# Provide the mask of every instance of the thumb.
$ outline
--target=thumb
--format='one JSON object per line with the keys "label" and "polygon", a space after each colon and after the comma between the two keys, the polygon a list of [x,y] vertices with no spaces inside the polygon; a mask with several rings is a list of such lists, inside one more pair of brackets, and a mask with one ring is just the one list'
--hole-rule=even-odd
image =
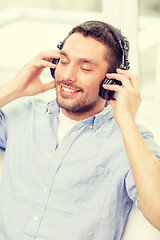
{"label": "thumb", "polygon": [[109,100],[108,102],[114,110],[115,106],[116,108],[116,100]]}
{"label": "thumb", "polygon": [[52,82],[45,83],[43,84],[43,88],[44,92],[48,90],[56,88],[55,87],[55,81],[50,81]]}

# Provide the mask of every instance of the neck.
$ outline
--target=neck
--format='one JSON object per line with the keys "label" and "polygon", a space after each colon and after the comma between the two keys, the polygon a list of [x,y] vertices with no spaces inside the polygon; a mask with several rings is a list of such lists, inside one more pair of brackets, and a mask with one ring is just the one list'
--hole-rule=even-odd
{"label": "neck", "polygon": [[90,117],[94,116],[96,114],[101,113],[99,112],[103,111],[104,107],[104,103],[100,108],[91,110],[88,112],[78,112],[74,113],[76,112],[71,112],[64,109],[63,108],[61,109],[63,114],[69,118],[76,121],[83,120]]}

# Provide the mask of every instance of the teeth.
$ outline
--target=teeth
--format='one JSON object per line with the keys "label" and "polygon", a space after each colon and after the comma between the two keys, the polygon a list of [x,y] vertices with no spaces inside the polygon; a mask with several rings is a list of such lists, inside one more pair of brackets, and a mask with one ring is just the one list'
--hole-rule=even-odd
{"label": "teeth", "polygon": [[69,88],[63,87],[61,88],[66,92],[77,92],[74,90]]}

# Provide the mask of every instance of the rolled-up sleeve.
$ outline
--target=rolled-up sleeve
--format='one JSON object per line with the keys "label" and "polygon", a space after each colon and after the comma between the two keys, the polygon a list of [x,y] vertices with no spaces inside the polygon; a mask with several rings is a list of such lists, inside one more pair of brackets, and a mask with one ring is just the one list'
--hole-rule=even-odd
{"label": "rolled-up sleeve", "polygon": [[151,131],[143,126],[139,125],[138,126],[139,130],[142,136],[149,147],[155,155],[160,162],[160,146],[156,143],[153,135]]}
{"label": "rolled-up sleeve", "polygon": [[[138,124],[138,128],[142,136],[149,147],[155,155],[160,162],[160,148],[156,143],[154,140],[154,136],[153,136],[152,132],[143,126],[139,125]],[[130,169],[127,174],[126,179],[125,177],[125,182],[128,195],[132,200],[133,201],[134,201],[137,206],[138,207],[139,207],[138,196],[135,185],[133,175],[131,169]]]}
{"label": "rolled-up sleeve", "polygon": [[0,110],[0,149],[1,151],[5,151],[6,147],[7,137],[7,128],[6,123],[5,116],[2,110]]}

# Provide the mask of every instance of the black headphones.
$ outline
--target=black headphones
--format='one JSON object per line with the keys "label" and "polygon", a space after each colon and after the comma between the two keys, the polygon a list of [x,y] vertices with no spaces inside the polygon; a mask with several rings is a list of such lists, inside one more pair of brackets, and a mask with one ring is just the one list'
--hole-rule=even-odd
{"label": "black headphones", "polygon": [[[116,40],[119,45],[122,52],[122,61],[120,67],[121,69],[128,70],[130,66],[128,65],[130,64],[128,58],[128,51],[127,53],[128,48],[126,44],[126,42],[124,38],[120,32],[113,26],[107,23],[99,21],[87,21],[90,22],[98,22],[102,24],[110,30],[110,31],[114,36]],[[114,97],[115,91],[113,91],[107,90],[103,88],[103,84],[111,84],[116,85],[114,84],[121,85],[122,85],[121,81],[116,80],[114,79],[110,79],[106,77],[105,77],[101,84],[99,94],[103,99],[107,100],[114,99]],[[57,45],[57,47],[60,51],[62,49],[65,41],[65,38],[64,41]],[[50,68],[51,74],[54,79],[55,77],[55,69]],[[53,59],[52,62],[54,64],[58,64],[59,60],[60,59]]]}

